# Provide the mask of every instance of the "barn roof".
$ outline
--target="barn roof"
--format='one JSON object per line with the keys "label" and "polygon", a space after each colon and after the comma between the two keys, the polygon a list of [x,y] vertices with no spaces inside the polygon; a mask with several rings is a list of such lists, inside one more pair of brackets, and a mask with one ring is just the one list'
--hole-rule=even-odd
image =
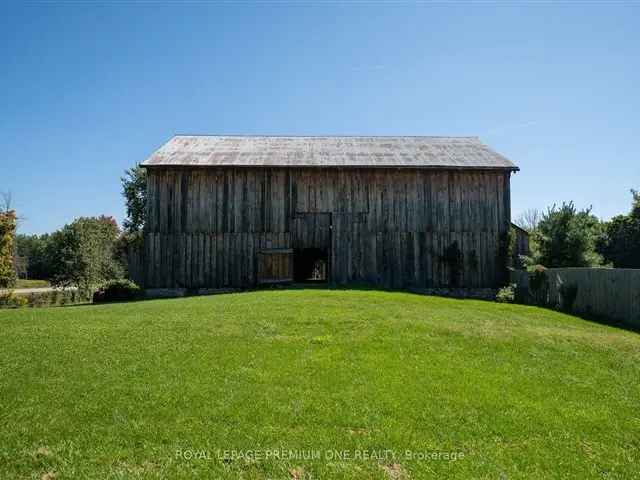
{"label": "barn roof", "polygon": [[145,167],[185,166],[202,167],[216,166],[269,167],[358,167],[377,168],[390,167],[518,170],[513,163],[484,144],[476,137],[380,136],[210,136],[176,135],[141,164]]}

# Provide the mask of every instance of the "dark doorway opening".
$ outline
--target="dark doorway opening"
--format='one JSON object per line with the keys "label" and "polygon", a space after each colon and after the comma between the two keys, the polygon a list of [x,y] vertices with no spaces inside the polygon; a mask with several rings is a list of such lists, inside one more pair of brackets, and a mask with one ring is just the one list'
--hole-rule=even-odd
{"label": "dark doorway opening", "polygon": [[305,248],[294,250],[294,280],[297,282],[319,282],[317,283],[327,282],[328,278],[328,254],[326,250],[315,248]]}

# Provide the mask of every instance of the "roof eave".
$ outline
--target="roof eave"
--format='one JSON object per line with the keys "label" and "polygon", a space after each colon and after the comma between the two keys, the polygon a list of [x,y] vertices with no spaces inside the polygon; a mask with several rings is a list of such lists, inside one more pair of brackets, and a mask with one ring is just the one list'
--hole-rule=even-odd
{"label": "roof eave", "polygon": [[142,162],[139,167],[153,169],[187,169],[191,168],[195,169],[228,168],[281,168],[285,169],[289,168],[334,169],[346,168],[357,169],[382,169],[445,170],[490,171],[505,171],[516,172],[521,170],[516,166],[459,166],[452,165],[448,166],[434,165],[347,165],[293,165],[271,164],[262,164],[258,165],[254,164],[166,164],[150,163]]}

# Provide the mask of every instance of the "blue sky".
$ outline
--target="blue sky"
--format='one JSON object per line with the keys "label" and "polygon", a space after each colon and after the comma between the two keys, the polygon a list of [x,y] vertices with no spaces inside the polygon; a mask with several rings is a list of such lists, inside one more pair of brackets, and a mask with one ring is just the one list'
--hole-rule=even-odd
{"label": "blue sky", "polygon": [[51,231],[81,215],[111,214],[120,221],[124,214],[119,178],[125,168],[143,160],[175,133],[434,135],[475,135],[522,167],[512,180],[512,216],[528,208],[541,208],[565,200],[574,200],[579,207],[592,205],[595,214],[605,218],[630,210],[630,188],[640,188],[640,157],[637,138],[640,133],[640,6],[540,6],[468,5],[351,5],[243,4],[239,7],[193,4],[93,5],[0,5],[0,191],[12,191],[14,206],[24,218],[21,230],[29,234]]}

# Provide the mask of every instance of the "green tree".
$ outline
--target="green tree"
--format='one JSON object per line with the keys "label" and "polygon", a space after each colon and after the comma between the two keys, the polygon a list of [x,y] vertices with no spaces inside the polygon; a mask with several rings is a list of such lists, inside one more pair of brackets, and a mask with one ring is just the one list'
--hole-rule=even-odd
{"label": "green tree", "polygon": [[632,190],[632,208],[629,214],[616,216],[606,223],[603,234],[597,243],[597,250],[607,262],[611,262],[615,268],[640,268],[640,192]]}
{"label": "green tree", "polygon": [[534,235],[538,250],[537,262],[549,268],[554,267],[579,267],[600,265],[602,260],[595,250],[595,244],[602,231],[602,227],[598,218],[591,214],[591,209],[577,210],[572,202],[562,204],[559,208],[555,205],[547,210],[542,216]]}
{"label": "green tree", "polygon": [[123,223],[124,230],[128,234],[134,234],[139,232],[143,229],[145,222],[147,194],[147,177],[146,170],[139,165],[137,165],[125,171],[125,175],[121,177],[122,189],[122,193],[125,199],[126,209],[127,216]]}
{"label": "green tree", "polygon": [[16,215],[14,210],[2,210],[0,213],[0,288],[6,288],[15,286],[16,274],[14,264],[14,242],[16,227]]}
{"label": "green tree", "polygon": [[120,233],[116,221],[111,217],[101,216],[99,217],[81,217],[52,234],[50,240],[47,244],[47,257],[52,259],[52,283],[57,286],[75,286],[82,290],[89,291],[108,280],[122,277],[123,269],[117,258],[116,245]]}
{"label": "green tree", "polygon": [[49,251],[47,247],[50,240],[50,234],[36,235],[17,234],[16,239],[16,250],[17,256],[26,260],[26,269],[27,277],[33,279],[50,279],[52,276],[52,259]]}

